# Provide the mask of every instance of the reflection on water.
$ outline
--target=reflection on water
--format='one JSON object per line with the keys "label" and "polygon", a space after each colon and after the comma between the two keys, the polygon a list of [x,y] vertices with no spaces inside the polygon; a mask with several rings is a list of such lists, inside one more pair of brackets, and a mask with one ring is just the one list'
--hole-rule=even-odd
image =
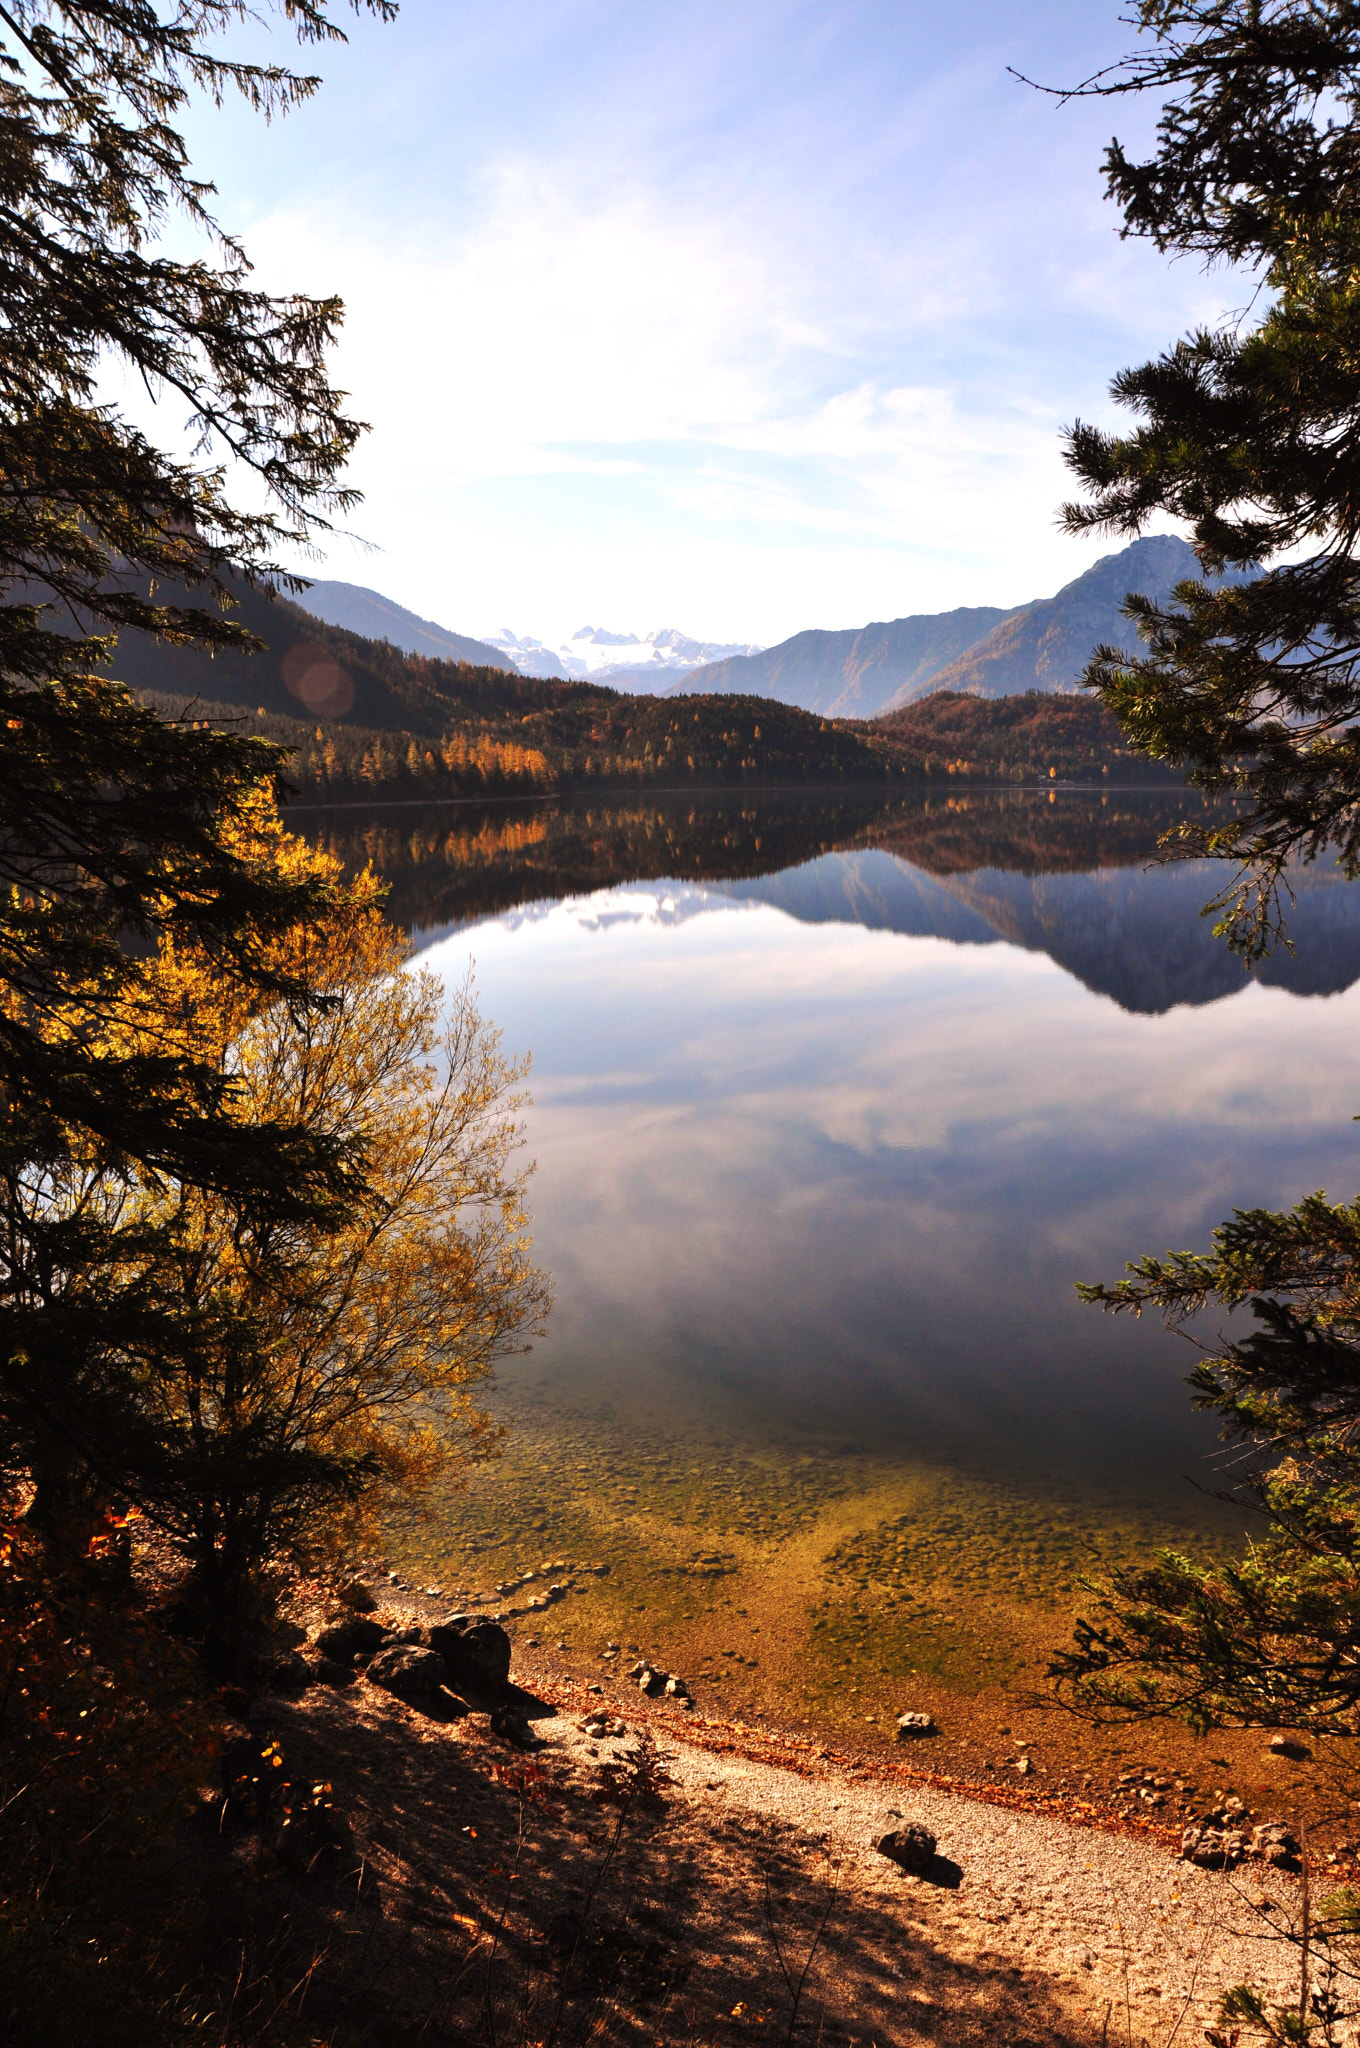
{"label": "reflection on water", "polygon": [[371,857],[392,883],[392,908],[451,984],[474,956],[481,999],[512,1050],[533,1052],[534,1247],[558,1283],[549,1338],[504,1374],[502,1399],[516,1419],[506,1464],[400,1540],[443,1583],[475,1585],[554,1552],[613,1565],[575,1614],[615,1637],[637,1631],[674,1665],[711,1647],[711,1616],[750,1611],[789,1659],[777,1689],[763,1693],[748,1664],[717,1703],[791,1702],[822,1719],[903,1703],[899,1682],[987,1698],[1052,1641],[1082,1568],[1168,1536],[1239,1541],[1241,1530],[1188,1481],[1213,1486],[1211,1430],[1187,1405],[1187,1348],[1154,1325],[1109,1320],[1076,1303],[1075,1280],[1113,1276],[1140,1251],[1199,1246],[1234,1205],[1289,1205],[1311,1188],[1355,1192],[1360,1101],[1360,892],[1319,869],[1300,878],[1292,952],[1248,976],[1198,913],[1216,878],[1204,869],[1145,868],[1159,832],[1200,805],[1185,793],[1033,796],[719,800],[313,815],[308,831],[356,863]]}
{"label": "reflection on water", "polygon": [[[772,905],[802,923],[842,923],[965,944],[1006,943],[1047,954],[1092,989],[1135,1011],[1160,1012],[1179,1004],[1212,1002],[1241,988],[1249,976],[1198,913],[1223,878],[1210,864],[1153,865],[1158,836],[1180,820],[1213,816],[1205,801],[1188,792],[1056,793],[1049,798],[1005,790],[952,797],[796,794],[566,804],[553,800],[509,806],[390,807],[378,812],[298,812],[307,834],[357,866],[370,859],[390,884],[392,917],[427,938],[524,906],[540,906],[645,879],[703,883],[734,900]],[[1300,876],[1290,927],[1293,944],[1253,970],[1257,980],[1302,994],[1334,994],[1360,978],[1360,924],[1349,887],[1331,870],[1313,867]]]}
{"label": "reflection on water", "polygon": [[1297,945],[1249,978],[1198,914],[1214,878],[1202,868],[1144,868],[1158,834],[1199,800],[1173,791],[1147,795],[728,801],[465,809],[317,820],[316,835],[354,859],[372,856],[393,883],[393,912],[423,930],[428,960],[455,981],[473,954],[485,1010],[534,1061],[535,1242],[559,1287],[551,1333],[512,1385],[649,1416],[725,1418],[746,1440],[870,1448],[1063,1485],[1145,1496],[1198,1467],[1208,1443],[1183,1394],[1184,1350],[1155,1328],[1110,1322],[1075,1303],[1075,1280],[1115,1274],[1138,1251],[1198,1244],[1234,1204],[1287,1204],[1317,1185],[1352,1192],[1360,1096],[1360,893],[1319,870],[1302,876],[1293,930]]}

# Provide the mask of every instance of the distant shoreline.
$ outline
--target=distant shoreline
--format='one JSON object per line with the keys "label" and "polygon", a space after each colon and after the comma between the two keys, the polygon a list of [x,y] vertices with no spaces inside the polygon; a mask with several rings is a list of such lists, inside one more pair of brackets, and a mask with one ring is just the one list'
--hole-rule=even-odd
{"label": "distant shoreline", "polygon": [[1058,781],[1046,783],[985,782],[945,777],[934,777],[907,785],[897,780],[877,780],[746,785],[726,783],[651,786],[591,785],[523,793],[485,793],[476,795],[351,798],[287,802],[287,813],[413,808],[440,809],[562,802],[578,798],[616,797],[634,800],[664,796],[729,795],[741,798],[793,795],[871,793],[886,788],[898,795],[933,792],[951,787],[971,793],[1037,796],[1056,794],[1164,793],[1184,791],[1190,786],[1182,782],[1121,781],[1081,783]]}

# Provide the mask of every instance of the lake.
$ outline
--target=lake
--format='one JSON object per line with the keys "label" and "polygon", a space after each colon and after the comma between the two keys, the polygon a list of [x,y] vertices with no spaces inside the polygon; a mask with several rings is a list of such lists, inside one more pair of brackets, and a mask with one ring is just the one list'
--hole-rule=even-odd
{"label": "lake", "polygon": [[353,861],[372,856],[392,883],[392,908],[451,986],[474,964],[480,1002],[513,1052],[531,1051],[534,1242],[557,1292],[548,1339],[503,1371],[498,1403],[513,1426],[505,1461],[392,1538],[413,1573],[464,1588],[542,1555],[605,1560],[611,1571],[573,1614],[581,1637],[612,1627],[675,1659],[711,1656],[711,1616],[741,1617],[761,1642],[710,1674],[716,1705],[878,1724],[907,1681],[980,1701],[1060,1638],[1084,1570],[1162,1541],[1237,1543],[1242,1518],[1214,1503],[1214,1434],[1187,1406],[1185,1340],[1078,1305],[1074,1282],[1115,1276],[1139,1252],[1198,1247],[1233,1206],[1290,1204],[1314,1187],[1354,1194],[1360,1102],[1360,892],[1322,869],[1301,876],[1286,950],[1248,974],[1198,914],[1218,879],[1204,864],[1148,867],[1159,831],[1204,807],[1188,792],[1057,792],[878,797],[808,793],[298,815],[310,834]]}

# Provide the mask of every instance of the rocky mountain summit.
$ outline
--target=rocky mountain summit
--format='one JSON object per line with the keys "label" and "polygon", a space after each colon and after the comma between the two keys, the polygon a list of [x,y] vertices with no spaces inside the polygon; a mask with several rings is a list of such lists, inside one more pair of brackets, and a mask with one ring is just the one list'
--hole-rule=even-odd
{"label": "rocky mountain summit", "polygon": [[1176,584],[1201,573],[1192,547],[1173,535],[1145,537],[1099,561],[1053,596],[1011,610],[977,607],[904,618],[841,631],[806,631],[756,654],[723,659],[686,677],[671,693],[730,692],[764,696],[826,716],[868,718],[892,711],[941,689],[993,697],[1033,690],[1071,692],[1095,646],[1103,642],[1133,650],[1137,636],[1120,609],[1130,591],[1165,600]]}
{"label": "rocky mountain summit", "polygon": [[[1201,576],[1199,563],[1189,543],[1172,535],[1141,538],[1119,553],[1103,558],[1051,598],[1022,608],[996,624],[988,634],[931,678],[931,690],[947,689],[995,698],[1028,690],[1069,691],[1075,688],[1096,644],[1105,643],[1136,652],[1137,632],[1120,611],[1130,591],[1164,602],[1178,583]],[[901,686],[881,708],[887,712],[925,693],[919,686]]]}

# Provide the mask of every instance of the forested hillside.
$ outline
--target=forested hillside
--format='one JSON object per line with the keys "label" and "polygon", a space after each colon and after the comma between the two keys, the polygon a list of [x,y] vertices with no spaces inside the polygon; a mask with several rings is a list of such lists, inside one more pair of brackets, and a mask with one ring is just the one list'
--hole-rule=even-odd
{"label": "forested hillside", "polygon": [[304,801],[525,792],[553,789],[920,781],[948,775],[1023,782],[1058,778],[1166,781],[1166,772],[1124,747],[1112,716],[1090,695],[1034,691],[995,698],[944,690],[874,720],[833,719],[764,697],[716,692],[682,696],[628,695],[596,682],[530,677],[491,667],[427,658],[323,624],[287,601],[241,585],[236,618],[266,645],[259,652],[178,647],[133,631],[122,634],[111,667],[161,712],[262,734],[295,750],[289,778]]}
{"label": "forested hillside", "polygon": [[258,707],[191,699],[178,692],[142,691],[142,698],[167,718],[186,718],[269,738],[294,750],[286,776],[301,800],[319,802],[419,796],[494,795],[578,788],[621,788],[920,780],[922,770],[911,750],[864,726],[832,723],[768,701],[727,697],[673,700],[627,697],[595,685],[510,678],[497,671],[459,670],[467,695],[449,703],[437,730],[391,729],[325,719],[308,721]]}
{"label": "forested hillside", "polygon": [[1098,698],[1084,694],[1052,694],[1034,690],[995,699],[942,690],[875,721],[874,728],[889,735],[917,763],[924,776],[953,775],[988,781],[1103,778],[1111,781],[1164,783],[1180,779],[1162,766],[1127,749],[1115,720]]}

